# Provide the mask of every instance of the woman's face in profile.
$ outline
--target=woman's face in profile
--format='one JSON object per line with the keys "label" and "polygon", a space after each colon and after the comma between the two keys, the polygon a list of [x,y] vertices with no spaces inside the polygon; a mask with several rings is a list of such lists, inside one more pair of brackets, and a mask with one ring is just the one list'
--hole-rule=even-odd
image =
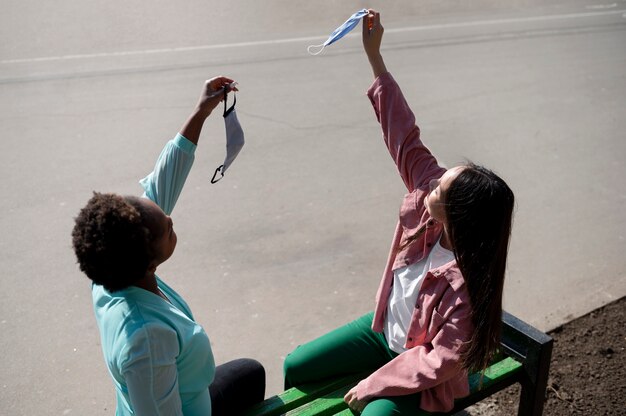
{"label": "woman's face in profile", "polygon": [[152,242],[155,253],[155,257],[154,262],[158,265],[170,258],[174,251],[177,243],[177,236],[173,228],[173,222],[170,216],[167,216],[161,209],[161,208],[152,201],[146,198],[142,198],[141,203],[144,207],[146,215],[150,216],[147,222],[150,224],[151,231],[153,238]]}
{"label": "woman's face in profile", "polygon": [[445,196],[452,183],[464,168],[464,166],[458,166],[448,170],[438,179],[431,180],[429,184],[430,190],[424,200],[425,207],[429,214],[436,220],[446,225],[445,206]]}

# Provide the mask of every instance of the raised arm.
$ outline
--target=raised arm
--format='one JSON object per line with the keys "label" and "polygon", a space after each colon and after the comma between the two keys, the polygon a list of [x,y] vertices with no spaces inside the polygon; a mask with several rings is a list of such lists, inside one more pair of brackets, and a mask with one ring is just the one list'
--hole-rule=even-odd
{"label": "raised arm", "polygon": [[370,13],[363,19],[363,45],[374,75],[375,81],[368,91],[368,96],[374,108],[378,120],[381,125],[384,139],[390,153],[409,192],[427,185],[431,179],[440,177],[446,170],[439,166],[435,158],[420,140],[420,130],[416,124],[415,117],[407,103],[398,85],[388,71],[383,60],[380,50],[384,29],[380,21],[380,14],[370,9]]}
{"label": "raised arm", "polygon": [[231,89],[230,85],[235,81],[229,78],[221,76],[206,81],[197,104],[175,138],[167,142],[158,159],[152,172],[140,181],[144,191],[144,196],[152,200],[169,216],[172,212],[193,164],[195,151],[204,122],[218,104],[223,100],[225,89]]}

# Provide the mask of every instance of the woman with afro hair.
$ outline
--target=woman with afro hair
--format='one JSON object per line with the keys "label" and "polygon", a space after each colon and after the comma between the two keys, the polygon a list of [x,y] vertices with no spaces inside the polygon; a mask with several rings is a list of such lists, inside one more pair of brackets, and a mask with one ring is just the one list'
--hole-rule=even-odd
{"label": "woman with afro hair", "polygon": [[116,390],[117,407],[116,415],[174,415],[197,416],[236,414],[243,408],[264,399],[265,373],[260,363],[247,359],[234,360],[216,368],[208,336],[195,320],[186,302],[156,275],[157,268],[171,256],[178,240],[170,216],[193,163],[195,150],[205,120],[233,87],[233,79],[221,76],[206,80],[199,102],[177,135],[165,145],[152,172],[140,182],[145,192],[142,197],[95,193],[76,218],[72,234],[74,250],[81,270],[92,280],[93,305],[100,334],[104,357]]}

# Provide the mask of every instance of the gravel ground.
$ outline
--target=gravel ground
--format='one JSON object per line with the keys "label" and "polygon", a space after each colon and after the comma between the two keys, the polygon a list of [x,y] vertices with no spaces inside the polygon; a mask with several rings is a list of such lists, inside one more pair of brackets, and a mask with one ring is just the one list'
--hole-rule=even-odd
{"label": "gravel ground", "polygon": [[[616,301],[555,329],[549,333],[555,340],[544,410],[544,415],[554,416],[585,415],[595,416],[606,415],[626,415],[626,296]],[[509,416],[517,414],[517,406],[519,398],[519,386],[514,385],[467,410],[466,414],[489,416]]]}

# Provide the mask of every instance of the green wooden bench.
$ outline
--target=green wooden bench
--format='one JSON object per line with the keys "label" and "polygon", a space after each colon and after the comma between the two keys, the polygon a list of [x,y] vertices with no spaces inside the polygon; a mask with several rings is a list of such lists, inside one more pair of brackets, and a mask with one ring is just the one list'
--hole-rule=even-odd
{"label": "green wooden bench", "polygon": [[[518,409],[518,416],[541,416],[543,409],[544,398],[547,382],[553,341],[550,337],[504,311],[503,314],[503,330],[501,344],[501,356],[488,367],[481,383],[479,373],[469,375],[470,395],[456,401],[454,409],[446,414],[454,414],[515,383],[520,383],[521,387],[520,401]],[[281,415],[316,416],[337,415],[346,416],[354,414],[347,406],[343,400],[344,395],[362,379],[366,377],[367,373],[339,378],[322,383],[314,383],[291,389],[272,397],[248,409],[244,416],[274,416]],[[432,414],[417,409],[413,416],[424,416]]]}

